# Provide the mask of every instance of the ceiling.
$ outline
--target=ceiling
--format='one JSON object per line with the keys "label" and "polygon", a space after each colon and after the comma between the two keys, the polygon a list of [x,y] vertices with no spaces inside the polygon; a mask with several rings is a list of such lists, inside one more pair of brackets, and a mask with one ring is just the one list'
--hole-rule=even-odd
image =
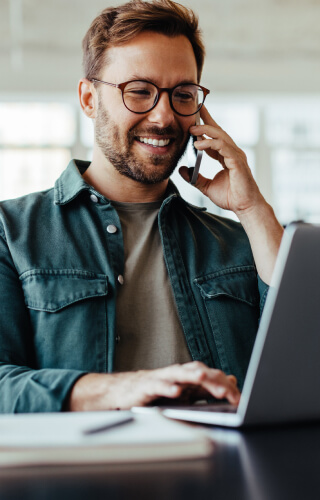
{"label": "ceiling", "polygon": [[[320,0],[180,0],[185,5],[191,7],[198,13],[207,49],[207,56],[202,83],[218,92],[285,92],[320,93]],[[1,69],[0,90],[1,94],[26,93],[75,92],[78,80],[81,75],[81,41],[92,20],[103,8],[125,2],[111,0],[0,0],[0,65]]]}

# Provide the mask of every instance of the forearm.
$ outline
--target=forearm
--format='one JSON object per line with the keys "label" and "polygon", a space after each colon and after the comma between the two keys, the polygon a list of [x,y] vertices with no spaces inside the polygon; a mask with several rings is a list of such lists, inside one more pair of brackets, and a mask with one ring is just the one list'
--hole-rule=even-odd
{"label": "forearm", "polygon": [[61,369],[51,369],[51,368],[36,370],[31,369],[25,366],[19,366],[7,363],[0,362],[0,390],[1,394],[0,403],[0,413],[22,413],[45,412],[58,412],[64,410],[64,405],[74,384],[82,376],[83,372],[75,370]]}
{"label": "forearm", "polygon": [[271,279],[274,267],[284,230],[276,218],[273,209],[269,204],[262,200],[261,203],[246,211],[237,213],[237,215],[246,232],[250,242],[257,270],[260,277],[265,283],[270,284]]}

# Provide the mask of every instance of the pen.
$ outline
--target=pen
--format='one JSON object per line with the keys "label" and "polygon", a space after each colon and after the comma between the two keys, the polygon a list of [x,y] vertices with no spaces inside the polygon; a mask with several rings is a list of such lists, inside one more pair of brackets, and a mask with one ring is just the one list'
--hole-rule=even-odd
{"label": "pen", "polygon": [[98,433],[103,432],[112,428],[126,424],[131,422],[134,421],[134,417],[132,415],[121,420],[116,420],[113,422],[104,424],[97,427],[90,428],[82,431],[84,435],[89,435]]}

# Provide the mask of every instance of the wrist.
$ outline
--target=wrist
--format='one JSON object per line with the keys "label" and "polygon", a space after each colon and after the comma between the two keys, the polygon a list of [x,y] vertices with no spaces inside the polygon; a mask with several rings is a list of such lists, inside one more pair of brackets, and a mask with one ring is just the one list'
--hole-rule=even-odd
{"label": "wrist", "polygon": [[241,209],[235,212],[241,223],[244,227],[254,225],[252,224],[262,223],[267,220],[276,220],[275,214],[273,209],[271,205],[267,203],[265,199],[263,198],[257,202],[253,205],[244,209]]}
{"label": "wrist", "polygon": [[77,380],[73,386],[65,407],[66,411],[98,411],[106,408],[102,407],[102,399],[105,394],[105,374],[92,373],[90,374],[86,374]]}

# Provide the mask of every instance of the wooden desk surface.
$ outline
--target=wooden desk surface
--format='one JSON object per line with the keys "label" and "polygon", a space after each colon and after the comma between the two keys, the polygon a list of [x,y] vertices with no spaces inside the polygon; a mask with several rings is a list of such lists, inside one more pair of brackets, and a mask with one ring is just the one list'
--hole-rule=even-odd
{"label": "wooden desk surface", "polygon": [[304,500],[320,498],[320,425],[307,425],[287,428],[239,431],[210,428],[210,432],[216,444],[214,456],[207,460],[174,463],[125,466],[102,466],[43,468],[0,471],[0,500],[80,500],[89,499],[97,500],[124,499],[173,500],[204,499],[211,498],[215,500]]}

